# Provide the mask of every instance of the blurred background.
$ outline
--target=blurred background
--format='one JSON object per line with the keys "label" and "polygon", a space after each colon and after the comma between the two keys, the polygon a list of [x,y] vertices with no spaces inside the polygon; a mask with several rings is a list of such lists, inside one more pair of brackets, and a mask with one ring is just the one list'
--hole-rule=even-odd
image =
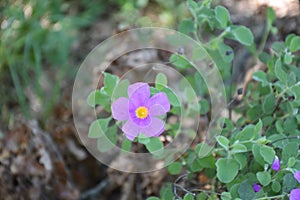
{"label": "blurred background", "polygon": [[[132,175],[108,169],[92,157],[88,153],[77,138],[72,118],[71,99],[73,83],[77,71],[82,61],[93,48],[108,37],[125,30],[137,27],[155,26],[177,29],[180,21],[190,17],[185,1],[179,0],[94,0],[0,0],[0,112],[0,199],[120,199],[124,200],[143,199],[148,196],[158,194],[160,188],[165,182],[174,180],[165,170],[147,174],[136,174]],[[232,23],[248,26],[252,31],[258,41],[262,37],[265,21],[266,7],[271,6],[277,14],[276,27],[273,35],[269,36],[267,44],[273,41],[283,41],[286,35],[293,33],[300,35],[299,0],[214,0],[213,4],[222,5],[230,10]],[[240,81],[239,74],[245,74],[248,68],[243,66],[252,62],[246,62],[250,54],[244,50],[240,50],[238,45],[232,44],[236,55],[234,62],[237,77],[235,81]]]}

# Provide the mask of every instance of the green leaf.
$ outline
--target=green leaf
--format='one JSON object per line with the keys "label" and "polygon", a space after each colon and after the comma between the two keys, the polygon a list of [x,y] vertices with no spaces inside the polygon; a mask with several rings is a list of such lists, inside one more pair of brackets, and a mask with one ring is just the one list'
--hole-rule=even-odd
{"label": "green leaf", "polygon": [[187,35],[190,33],[195,31],[194,24],[194,22],[190,19],[186,19],[188,20],[184,20],[180,22],[178,30],[180,31],[178,32],[180,32]]}
{"label": "green leaf", "polygon": [[194,196],[192,194],[188,193],[186,194],[185,195],[183,199],[184,200],[194,200]]}
{"label": "green leaf", "polygon": [[101,152],[106,152],[115,147],[117,140],[117,127],[115,124],[107,129],[106,135],[101,136],[103,137],[98,138],[97,142],[98,150]]}
{"label": "green leaf", "polygon": [[230,152],[232,153],[230,154],[233,154],[247,152],[247,147],[245,145],[237,143],[236,143],[232,145],[232,148]]}
{"label": "green leaf", "polygon": [[239,195],[242,200],[253,200],[255,196],[255,193],[253,189],[252,185],[248,184],[250,183],[244,182],[240,184],[238,191]]}
{"label": "green leaf", "polygon": [[277,181],[273,181],[272,186],[271,186],[273,191],[277,193],[278,192],[281,190],[281,186],[279,182]]}
{"label": "green leaf", "polygon": [[233,199],[230,192],[222,192],[221,195],[221,199],[224,200],[229,200]]}
{"label": "green leaf", "polygon": [[229,191],[233,198],[233,199],[237,200],[237,199],[239,196],[238,191],[240,184],[239,182],[238,184],[234,184],[231,186]]}
{"label": "green leaf", "polygon": [[291,64],[293,59],[293,55],[289,53],[286,53],[284,57],[284,62],[287,64]]}
{"label": "green leaf", "polygon": [[173,188],[172,184],[166,184],[160,191],[160,196],[162,200],[170,200],[174,198],[173,189]]}
{"label": "green leaf", "polygon": [[[254,121],[260,118],[263,113],[262,109],[262,105],[258,103],[254,103],[254,105],[250,106],[246,113],[246,116],[250,119],[248,120]],[[255,92],[254,90],[253,93]],[[254,137],[254,134],[253,135]]]}
{"label": "green leaf", "polygon": [[146,144],[146,147],[149,152],[153,154],[158,153],[160,153],[164,148],[162,147],[164,147],[162,142],[161,142],[159,138],[153,137],[154,138],[150,138],[150,142]]}
{"label": "green leaf", "polygon": [[282,50],[283,52],[285,48],[285,44],[282,42],[274,42],[271,47],[275,52],[281,54]]}
{"label": "green leaf", "polygon": [[288,193],[293,189],[295,188],[297,184],[297,180],[294,178],[292,173],[290,173],[286,174],[283,178],[282,192],[287,193]]}
{"label": "green leaf", "polygon": [[167,95],[168,99],[169,100],[171,105],[175,107],[180,107],[181,105],[181,104],[178,97],[177,96],[173,90],[169,87],[166,87],[160,91],[164,92]]}
{"label": "green leaf", "polygon": [[260,134],[262,130],[263,124],[261,120],[259,118],[259,122],[255,125],[254,131],[254,135],[257,137],[261,137],[261,134]]}
{"label": "green leaf", "polygon": [[254,134],[255,126],[251,124],[249,126],[248,124],[245,128],[244,126],[244,129],[236,134],[236,139],[241,140],[239,141],[244,141],[253,139],[254,138]]}
{"label": "green leaf", "polygon": [[275,97],[273,93],[272,93],[268,95],[267,95],[263,102],[263,112],[266,114],[271,114],[274,110],[276,106],[276,101]]}
{"label": "green leaf", "polygon": [[147,136],[143,134],[139,134],[138,137],[138,142],[145,145],[149,143],[150,142],[150,138]]}
{"label": "green leaf", "polygon": [[290,34],[286,37],[285,42],[286,46],[290,46],[292,40],[296,35],[292,33],[293,34]]}
{"label": "green leaf", "polygon": [[267,86],[269,83],[267,79],[266,73],[260,70],[257,70],[257,71],[253,73],[253,79],[257,81],[262,83],[264,85],[262,86]]}
{"label": "green leaf", "polygon": [[207,198],[207,194],[205,193],[198,193],[196,196],[196,200],[206,200]]}
{"label": "green leaf", "polygon": [[260,149],[260,153],[263,158],[267,163],[272,164],[274,160],[275,156],[275,152],[273,148],[265,145],[262,145]]}
{"label": "green leaf", "polygon": [[216,163],[217,171],[217,176],[220,181],[224,183],[229,183],[234,180],[234,179],[238,173],[239,169],[240,166],[238,162],[233,159],[219,158]]}
{"label": "green leaf", "polygon": [[273,24],[276,18],[276,15],[274,10],[270,7],[268,7],[267,10],[267,21],[270,26]]}
{"label": "green leaf", "polygon": [[128,87],[130,84],[129,80],[127,79],[123,79],[125,80],[120,81],[118,85],[115,87],[113,97],[116,99],[122,97],[128,97],[128,92],[127,94]]}
{"label": "green leaf", "polygon": [[297,82],[297,76],[296,78],[297,71],[296,73],[292,72],[290,74],[289,72],[288,78],[288,82],[287,83],[289,87],[295,86],[295,85]]}
{"label": "green leaf", "polygon": [[257,162],[258,163],[262,166],[264,166],[265,162],[263,157],[262,156],[260,152],[261,146],[262,145],[254,144],[252,147],[252,151],[255,159]]}
{"label": "green leaf", "polygon": [[245,168],[247,164],[247,157],[241,153],[236,153],[238,154],[234,154],[233,157],[240,165],[240,168],[239,169],[241,170]]}
{"label": "green leaf", "polygon": [[112,119],[110,118],[106,118],[104,119],[100,119],[96,120],[90,125],[89,130],[88,137],[91,138],[98,138],[104,135],[105,135],[106,131],[107,131],[109,122]]}
{"label": "green leaf", "polygon": [[290,157],[288,160],[287,167],[291,168],[296,164],[296,160],[295,157]]}
{"label": "green leaf", "polygon": [[155,80],[155,87],[159,90],[160,90],[164,89],[167,85],[167,77],[162,73],[158,73]]}
{"label": "green leaf", "polygon": [[232,30],[232,32],[231,32],[235,39],[241,43],[242,44],[246,46],[249,46],[253,44],[254,40],[254,38],[252,32],[247,28],[243,26],[240,26]]}
{"label": "green leaf", "polygon": [[160,200],[160,198],[156,197],[149,197],[145,200]]}
{"label": "green leaf", "polygon": [[298,143],[294,142],[289,142],[291,143],[286,144],[283,149],[282,152],[282,159],[283,163],[287,163],[290,157],[297,157],[298,153],[299,146]]}
{"label": "green leaf", "polygon": [[126,138],[125,138],[123,142],[122,141],[122,146],[121,147],[122,151],[126,152],[130,152],[132,144],[132,142]]}
{"label": "green leaf", "polygon": [[290,51],[293,52],[298,51],[300,48],[300,36],[296,36],[291,40],[290,47]]}
{"label": "green leaf", "polygon": [[278,79],[284,83],[286,83],[287,79],[287,75],[283,69],[282,68],[282,64],[280,60],[278,59],[275,64],[275,74]]}
{"label": "green leaf", "polygon": [[187,2],[187,6],[188,8],[193,10],[193,11],[198,8],[198,7],[197,3],[193,0],[187,0],[186,4]]}
{"label": "green leaf", "polygon": [[223,60],[228,63],[231,63],[234,57],[234,53],[233,49],[229,46],[225,44],[221,41],[218,44],[218,46],[219,52]]}
{"label": "green leaf", "polygon": [[203,158],[208,156],[212,154],[211,153],[214,147],[212,146],[207,145],[209,144],[203,143],[199,143],[196,147],[195,151],[196,153],[199,158]]}
{"label": "green leaf", "polygon": [[272,58],[273,57],[269,54],[265,52],[262,52],[259,56],[260,61],[264,63],[265,64],[267,64]]}
{"label": "green leaf", "polygon": [[109,73],[104,72],[104,89],[106,93],[110,96],[112,96],[112,95],[117,84],[119,80],[119,77],[111,74]]}
{"label": "green leaf", "polygon": [[170,57],[170,62],[176,67],[179,69],[183,69],[181,70],[188,68],[190,68],[192,66],[184,55],[174,54]]}
{"label": "green leaf", "polygon": [[194,90],[192,90],[194,89],[190,87],[186,87],[184,90],[184,93],[187,99],[188,103],[193,103],[197,97]]}
{"label": "green leaf", "polygon": [[179,162],[174,162],[168,166],[168,170],[171,175],[176,175],[180,173],[182,168],[182,164]]}
{"label": "green leaf", "polygon": [[98,90],[93,90],[95,91],[92,91],[89,95],[87,99],[87,102],[89,106],[94,107],[97,105],[103,105],[101,106],[105,107],[110,104],[110,97],[103,92],[103,89],[102,91]]}
{"label": "green leaf", "polygon": [[298,124],[297,126],[297,119],[296,121],[295,117],[289,117],[284,121],[283,128],[284,128],[284,132],[287,133],[294,132],[297,128]]}
{"label": "green leaf", "polygon": [[222,28],[226,28],[227,25],[230,19],[230,15],[228,11],[225,7],[221,6],[217,6],[215,9],[215,15],[217,20],[220,24]]}
{"label": "green leaf", "polygon": [[261,185],[265,186],[269,185],[269,184],[271,181],[271,176],[269,172],[263,171],[265,172],[258,172],[257,171],[256,176]]}
{"label": "green leaf", "polygon": [[193,163],[192,161],[191,167],[191,171],[194,172],[198,172],[202,170],[203,168],[203,167],[198,159],[196,159]]}
{"label": "green leaf", "polygon": [[291,87],[291,91],[295,97],[295,101],[299,102],[300,104],[300,87],[296,85],[295,85]]}
{"label": "green leaf", "polygon": [[229,145],[229,141],[226,137],[222,136],[219,136],[215,139],[217,139],[217,141],[221,147],[222,146],[225,150],[228,150]]}
{"label": "green leaf", "polygon": [[210,108],[210,104],[209,104],[208,100],[204,99],[202,99],[199,101],[200,107],[199,105],[200,109],[200,114],[203,115],[209,112]]}
{"label": "green leaf", "polygon": [[200,163],[200,165],[204,168],[215,169],[216,167],[215,165],[216,161],[215,157],[213,155],[209,155],[209,156],[197,159]]}

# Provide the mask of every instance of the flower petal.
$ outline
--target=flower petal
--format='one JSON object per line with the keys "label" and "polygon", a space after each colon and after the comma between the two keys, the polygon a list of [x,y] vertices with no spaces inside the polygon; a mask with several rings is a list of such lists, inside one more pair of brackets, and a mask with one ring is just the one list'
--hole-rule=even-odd
{"label": "flower petal", "polygon": [[271,167],[275,172],[276,170],[276,172],[280,170],[280,161],[278,157],[276,155],[275,157]]}
{"label": "flower petal", "polygon": [[290,194],[290,198],[288,199],[293,200],[299,200],[300,194],[300,188],[295,189],[291,190]]}
{"label": "flower petal", "polygon": [[262,188],[259,184],[255,183],[253,184],[253,188],[255,192],[259,192]]}
{"label": "flower petal", "polygon": [[113,118],[117,120],[127,120],[129,117],[129,100],[127,98],[121,97],[114,101],[111,107],[112,113]]}
{"label": "flower petal", "polygon": [[139,127],[129,119],[124,125],[123,124],[122,130],[127,138],[132,141],[139,133]]}
{"label": "flower petal", "polygon": [[142,133],[147,136],[150,137],[154,136],[155,137],[159,136],[163,132],[165,128],[164,126],[164,122],[161,120],[157,118],[153,117],[151,120],[151,122],[148,126],[142,127],[140,127],[140,129],[141,133]]}
{"label": "flower petal", "polygon": [[298,171],[294,173],[294,177],[300,184],[300,171]]}
{"label": "flower petal", "polygon": [[152,116],[161,116],[165,114],[166,113],[164,108],[160,105],[156,104],[156,105],[151,106],[149,110],[149,115]]}
{"label": "flower petal", "polygon": [[[132,104],[137,107],[140,106],[144,106],[145,104],[148,100],[150,96],[150,88],[148,84],[144,83],[142,83],[138,82],[138,83],[133,84],[128,87],[128,92],[129,100],[130,104]],[[130,107],[132,107],[131,105]]]}
{"label": "flower petal", "polygon": [[[147,107],[149,107],[150,108],[150,112],[152,116],[157,116],[162,115],[169,111],[170,109],[170,103],[168,98],[166,94],[162,92],[159,92],[151,97],[147,103]],[[161,108],[157,107],[158,104],[160,107]],[[152,108],[152,107],[156,106],[155,107],[156,108]]]}

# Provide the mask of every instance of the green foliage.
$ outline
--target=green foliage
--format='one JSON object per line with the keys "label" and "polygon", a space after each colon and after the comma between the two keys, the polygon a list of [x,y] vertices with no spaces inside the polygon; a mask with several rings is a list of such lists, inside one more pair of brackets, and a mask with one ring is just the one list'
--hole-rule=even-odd
{"label": "green foliage", "polygon": [[229,146],[229,141],[226,137],[222,136],[218,136],[217,139],[218,144],[222,146],[225,150],[228,150]]}
{"label": "green foliage", "polygon": [[182,164],[179,162],[173,162],[172,164],[168,166],[168,170],[170,174],[175,175],[180,173],[182,168]]}
{"label": "green foliage", "polygon": [[108,118],[104,119],[99,119],[93,122],[90,127],[89,130],[89,132],[88,137],[91,138],[98,138],[104,135],[108,128],[109,120],[110,122],[111,118]]}
{"label": "green foliage", "polygon": [[241,183],[238,189],[239,197],[244,200],[250,200],[254,199],[255,195],[255,193],[252,187],[249,183],[245,182]]}
{"label": "green foliage", "polygon": [[155,81],[155,85],[158,90],[160,90],[164,89],[167,85],[167,78],[163,73],[159,73],[156,77]]}
{"label": "green foliage", "polygon": [[97,143],[98,149],[100,152],[106,152],[115,147],[117,140],[117,127],[115,124],[107,129],[106,134],[104,134],[100,137],[97,139]]}
{"label": "green foliage", "polygon": [[[14,88],[7,88],[10,92],[4,90],[0,92],[0,96],[6,96],[2,99],[0,107],[9,102],[16,102],[20,105],[24,115],[29,118],[33,115],[38,114],[30,108],[28,101],[29,96],[25,91],[29,89],[35,97],[38,102],[43,105],[38,115],[46,119],[52,110],[55,102],[60,96],[61,90],[64,86],[66,81],[70,81],[74,76],[76,71],[74,67],[70,67],[70,55],[72,46],[77,37],[76,31],[94,22],[96,16],[100,14],[103,10],[104,6],[101,1],[92,3],[85,0],[80,2],[57,0],[51,1],[47,0],[43,1],[35,0],[28,1],[24,0],[17,1],[13,0],[9,0],[1,2],[1,14],[0,19],[2,23],[1,33],[0,54],[0,84],[11,83],[12,81]],[[76,10],[80,6],[80,12],[74,12],[71,10]],[[11,78],[6,78],[7,74]]]}
{"label": "green foliage", "polygon": [[[183,52],[174,53],[170,58],[170,63],[181,72],[192,87],[188,89],[182,80],[178,83],[179,89],[183,98],[179,98],[173,89],[169,86],[166,74],[160,73],[156,76],[155,87],[151,87],[151,95],[161,92],[166,94],[171,104],[170,116],[179,115],[181,109],[186,109],[207,120],[212,120],[210,94],[204,79],[199,72],[193,70],[193,64],[196,59],[201,60],[207,54],[214,60],[224,81],[228,97],[234,96],[230,92],[231,72],[232,62],[235,56],[234,51],[227,41],[232,40],[239,43],[250,51],[255,61],[261,62],[266,67],[253,73],[252,81],[246,84],[238,106],[233,106],[231,111],[239,116],[237,120],[224,117],[217,124],[221,130],[220,136],[210,132],[210,139],[215,140],[215,146],[204,142],[193,145],[181,156],[179,160],[169,164],[167,168],[171,175],[180,176],[184,171],[188,172],[187,181],[192,178],[204,173],[211,181],[211,191],[206,193],[202,191],[194,195],[186,187],[178,192],[177,196],[173,193],[174,185],[168,184],[163,187],[160,192],[160,198],[150,197],[148,199],[180,199],[244,199],[283,198],[293,189],[300,186],[292,175],[295,171],[300,170],[299,152],[300,120],[300,73],[299,66],[300,58],[298,53],[300,37],[293,34],[289,35],[284,42],[275,42],[271,47],[271,53],[263,51],[269,34],[277,28],[272,26],[276,19],[275,13],[271,8],[267,8],[266,29],[261,42],[257,48],[250,29],[246,27],[232,24],[228,10],[224,7],[218,5],[214,7],[211,0],[198,1],[188,0],[186,4],[191,16],[182,20],[179,24],[179,31],[192,37],[197,41],[203,44],[203,49],[198,48],[192,50],[192,57],[190,61]],[[88,98],[88,102],[90,106],[102,105],[109,115],[113,90],[117,90],[120,84],[118,78],[107,74],[107,79],[102,89],[92,92]],[[134,141],[144,145],[147,151],[153,154],[155,158],[162,158],[169,153],[169,149],[165,149],[165,144],[157,137],[147,137],[140,133]],[[173,138],[176,131],[181,131],[181,124],[177,122],[168,124],[168,119],[166,124],[167,130],[164,134]],[[99,135],[99,127],[109,129],[113,127],[102,123],[96,129],[92,123],[90,137],[94,138],[103,137]],[[276,155],[279,159],[281,166],[279,171],[272,170],[272,164]],[[111,144],[115,143],[115,135],[111,136],[107,130],[104,134]],[[129,83],[123,83],[118,93],[123,91],[122,96],[126,97],[126,91]],[[124,140],[121,148],[130,152],[130,141]],[[254,191],[253,184],[260,184],[263,188],[258,193]],[[199,110],[190,108],[189,105],[195,102],[199,104]],[[205,41],[201,35],[206,34]],[[188,102],[181,102],[184,98]],[[214,193],[223,193],[218,196]],[[104,145],[104,149],[110,149]],[[187,118],[192,116],[182,116]]]}
{"label": "green foliage", "polygon": [[221,158],[216,162],[217,170],[217,176],[220,181],[224,183],[230,183],[235,178],[238,173],[239,169],[239,163],[235,160],[233,159]]}
{"label": "green foliage", "polygon": [[113,93],[115,88],[117,85],[119,80],[118,76],[113,75],[108,73],[104,73],[104,87],[103,87],[105,92],[111,97]]}
{"label": "green foliage", "polygon": [[87,99],[87,102],[89,106],[94,107],[97,105],[101,105],[107,109],[109,110],[110,108],[109,109],[110,102],[110,98],[107,94],[103,89],[102,87],[101,90],[96,90],[90,93]]}
{"label": "green foliage", "polygon": [[233,38],[239,42],[244,45],[249,46],[253,44],[254,38],[251,31],[248,28],[241,26],[237,27],[234,27],[232,31],[231,32],[232,36],[233,34]]}
{"label": "green foliage", "polygon": [[161,154],[163,150],[163,143],[158,139],[160,138],[150,138],[150,140],[146,145],[147,150],[151,153],[154,154]]}
{"label": "green foliage", "polygon": [[258,180],[261,185],[266,186],[270,184],[271,180],[271,176],[269,172],[258,172],[256,175]]}
{"label": "green foliage", "polygon": [[227,9],[222,6],[217,6],[215,9],[215,15],[218,22],[220,23],[221,27],[222,28],[226,28],[228,24],[230,21],[230,15]]}

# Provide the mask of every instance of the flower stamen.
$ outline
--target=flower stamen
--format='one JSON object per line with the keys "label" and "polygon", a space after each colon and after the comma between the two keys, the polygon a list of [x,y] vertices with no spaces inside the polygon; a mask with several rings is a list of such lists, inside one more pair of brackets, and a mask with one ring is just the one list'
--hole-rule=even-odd
{"label": "flower stamen", "polygon": [[137,117],[140,119],[145,119],[148,115],[148,108],[144,107],[145,106],[141,106],[137,108],[135,112]]}

